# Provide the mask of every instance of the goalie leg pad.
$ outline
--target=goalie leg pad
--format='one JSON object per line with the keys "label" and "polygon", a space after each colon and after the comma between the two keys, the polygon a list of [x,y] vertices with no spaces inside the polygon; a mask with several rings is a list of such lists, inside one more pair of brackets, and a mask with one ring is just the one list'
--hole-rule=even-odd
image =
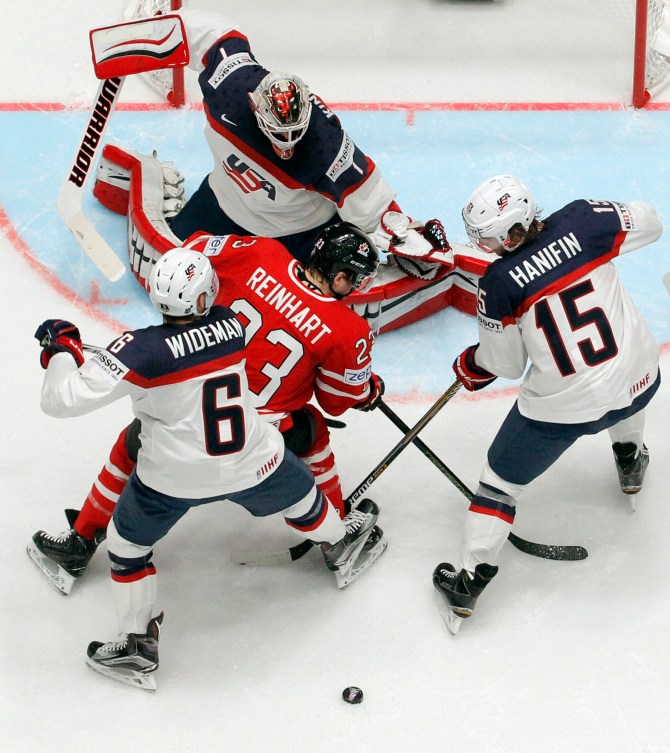
{"label": "goalie leg pad", "polygon": [[372,288],[361,294],[353,292],[347,299],[348,305],[368,322],[373,332],[377,334],[397,329],[422,319],[450,306],[464,313],[475,315],[477,308],[477,290],[479,280],[492,260],[487,255],[468,246],[453,244],[453,265],[441,264],[430,279],[422,279],[406,273],[398,264],[399,258],[391,256],[391,263],[380,266],[380,272]]}

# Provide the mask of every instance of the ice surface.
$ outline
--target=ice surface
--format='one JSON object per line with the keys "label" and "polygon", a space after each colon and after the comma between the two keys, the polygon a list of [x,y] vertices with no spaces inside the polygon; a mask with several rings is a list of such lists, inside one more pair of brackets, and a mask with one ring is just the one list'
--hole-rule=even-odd
{"label": "ice surface", "polygon": [[[104,343],[118,332],[118,321],[93,304],[84,262],[76,275],[51,276],[40,262],[69,244],[49,197],[76,141],[79,113],[53,113],[56,150],[41,122],[29,140],[16,112],[0,113],[2,135],[14,134],[11,150],[4,140],[0,254],[4,307],[1,408],[2,587],[0,711],[3,749],[17,753],[84,749],[102,753],[136,750],[206,753],[298,752],[441,753],[460,750],[488,753],[662,753],[669,752],[670,588],[664,570],[668,549],[668,390],[662,386],[646,419],[651,465],[634,514],[618,486],[607,435],[585,438],[530,488],[520,507],[515,531],[525,538],[548,543],[579,543],[590,549],[587,561],[572,563],[543,561],[505,547],[496,578],[457,637],[449,636],[434,602],[430,576],[436,563],[457,559],[466,499],[413,447],[407,448],[370,489],[391,544],[374,570],[341,592],[316,551],[292,565],[270,568],[232,566],[227,557],[232,548],[276,548],[296,542],[279,520],[256,521],[231,505],[197,508],[156,547],[160,608],[166,612],[155,696],[108,681],[85,668],[87,642],[114,638],[116,629],[104,547],[70,597],[61,597],[40,577],[25,552],[25,542],[38,527],[55,532],[66,526],[62,508],[80,506],[118,432],[130,419],[129,405],[118,404],[81,418],[58,422],[38,409],[42,376],[33,332],[42,319],[58,316],[76,321],[89,342]],[[626,101],[632,51],[632,2],[519,0],[336,3],[236,1],[223,4],[230,15],[243,20],[261,59],[300,72],[328,101]],[[620,113],[624,117],[560,122],[555,115],[511,121],[498,112],[489,120],[449,120],[462,164],[443,175],[454,233],[461,197],[492,167],[517,165],[551,208],[587,190],[612,198],[647,198],[667,217],[667,115]],[[57,6],[20,3],[3,22],[1,103],[89,102],[96,87],[88,66],[87,30],[122,20],[117,4],[64,0]],[[453,380],[449,365],[457,346],[476,339],[475,322],[452,311],[378,341],[379,361],[390,374],[390,404],[411,426]],[[420,436],[467,485],[475,486],[488,444],[514,399],[513,389],[490,389],[473,397],[459,393]],[[383,415],[351,412],[332,437],[345,493],[354,488],[401,437]],[[622,272],[663,345],[662,368],[668,368],[670,301],[660,280],[669,267],[665,240],[622,261]],[[191,163],[175,131],[155,132],[147,117],[124,115],[129,138],[177,152],[194,182],[207,165],[199,143]],[[434,187],[421,194],[422,175],[409,160],[392,177],[407,203],[428,212]],[[366,696],[360,707],[344,704],[340,692],[349,685],[361,686]],[[390,171],[404,141],[378,157]],[[426,150],[440,150],[438,121],[430,138],[424,129]],[[131,320],[140,315],[141,295],[129,289]],[[128,92],[139,103],[152,97],[138,82]],[[122,225],[107,217],[112,237],[122,237]],[[411,378],[396,363],[419,364]],[[352,119],[353,136],[368,123]]]}

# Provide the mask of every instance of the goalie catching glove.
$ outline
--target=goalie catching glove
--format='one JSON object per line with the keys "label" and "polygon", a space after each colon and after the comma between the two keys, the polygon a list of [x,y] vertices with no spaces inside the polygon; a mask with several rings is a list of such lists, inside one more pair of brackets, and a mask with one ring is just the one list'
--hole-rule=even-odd
{"label": "goalie catching glove", "polygon": [[453,264],[451,248],[446,238],[445,232],[441,222],[436,219],[429,220],[424,224],[413,221],[406,215],[400,212],[392,211],[387,211],[382,216],[380,224],[375,233],[375,240],[380,248],[394,255],[421,261]]}
{"label": "goalie catching glove", "polygon": [[477,365],[475,359],[475,355],[479,345],[470,345],[456,358],[453,364],[453,369],[458,379],[468,391],[475,391],[483,388],[497,379],[497,376]]}
{"label": "goalie catching glove", "polygon": [[52,356],[58,352],[69,352],[74,358],[79,368],[84,362],[84,358],[82,342],[78,328],[68,321],[51,319],[44,322],[38,327],[34,335],[42,347],[42,351],[40,355],[40,363],[42,368],[46,369]]}
{"label": "goalie catching glove", "polygon": [[413,221],[401,212],[387,211],[383,215],[374,236],[376,243],[382,250],[392,254],[401,270],[407,274],[425,280],[431,280],[437,275],[441,265],[453,266],[453,254],[441,222],[436,219],[429,220],[424,224]]}

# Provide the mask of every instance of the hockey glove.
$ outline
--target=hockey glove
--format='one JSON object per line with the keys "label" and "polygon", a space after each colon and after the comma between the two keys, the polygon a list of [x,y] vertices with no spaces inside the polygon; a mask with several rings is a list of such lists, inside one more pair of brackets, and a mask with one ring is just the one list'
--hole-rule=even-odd
{"label": "hockey glove", "polygon": [[477,365],[475,359],[475,354],[480,344],[468,346],[456,359],[453,364],[453,369],[458,379],[468,391],[475,391],[483,388],[497,379],[497,376]]}
{"label": "hockey glove", "polygon": [[40,364],[45,370],[51,358],[56,352],[69,352],[74,358],[78,367],[84,363],[83,346],[78,328],[68,321],[51,319],[44,322],[38,327],[35,333],[35,337],[43,348],[40,357]]}
{"label": "hockey glove", "polygon": [[370,392],[367,398],[359,403],[355,404],[353,407],[358,410],[365,411],[371,411],[378,407],[380,401],[385,391],[385,386],[381,377],[373,373],[370,378],[369,383]]}

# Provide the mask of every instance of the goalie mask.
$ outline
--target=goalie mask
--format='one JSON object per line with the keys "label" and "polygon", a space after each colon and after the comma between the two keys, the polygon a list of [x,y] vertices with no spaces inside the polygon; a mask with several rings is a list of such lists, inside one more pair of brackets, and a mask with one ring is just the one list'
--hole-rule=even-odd
{"label": "goalie mask", "polygon": [[308,129],[312,106],[308,88],[304,82],[297,76],[281,72],[274,72],[266,75],[253,92],[249,93],[250,104],[258,122],[259,127],[271,142],[276,153],[281,159],[289,159],[293,155],[295,146]]}
{"label": "goalie mask", "polygon": [[489,253],[501,253],[510,249],[509,232],[514,225],[520,224],[526,232],[535,218],[536,212],[534,199],[527,188],[522,182],[510,175],[498,175],[482,183],[470,197],[462,213],[466,231],[471,241],[482,250]]}
{"label": "goalie mask", "polygon": [[[208,257],[191,249],[176,248],[168,251],[156,262],[150,276],[149,287],[150,299],[157,310],[162,314],[173,317],[204,316],[208,314],[219,291],[219,280]],[[202,293],[206,294],[205,311],[197,312],[197,301]]]}
{"label": "goalie mask", "polygon": [[[376,277],[379,260],[379,254],[373,241],[360,229],[348,222],[341,222],[330,226],[321,231],[316,240],[307,265],[316,270],[326,279],[331,287],[335,276],[340,272],[345,272],[352,285],[353,290],[364,292],[370,288]],[[336,298],[342,298],[343,296],[333,293]]]}

